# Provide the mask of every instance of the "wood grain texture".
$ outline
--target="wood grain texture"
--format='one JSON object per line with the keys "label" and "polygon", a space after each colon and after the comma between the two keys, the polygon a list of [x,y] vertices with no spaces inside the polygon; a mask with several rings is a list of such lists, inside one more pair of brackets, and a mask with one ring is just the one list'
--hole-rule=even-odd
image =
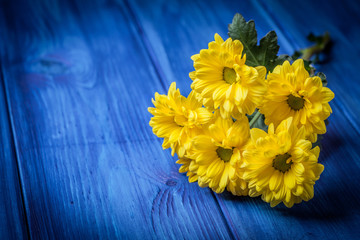
{"label": "wood grain texture", "polygon": [[[16,150],[14,143],[12,121],[10,112],[9,112],[7,95],[4,88],[4,83],[3,74],[4,70],[0,59],[0,128],[1,126],[0,135],[0,239],[28,239],[28,228],[26,218],[26,213],[24,207],[22,187],[20,183],[20,172],[18,166],[18,160]],[[5,28],[4,23],[4,16],[1,10],[0,12],[0,36],[5,36],[4,31]],[[0,56],[5,55],[6,44],[3,38],[0,37]]]}
{"label": "wood grain texture", "polygon": [[[6,238],[26,238],[28,225],[30,238],[89,239],[337,239],[360,238],[359,141],[359,85],[358,76],[360,47],[357,43],[360,39],[358,17],[360,4],[350,0],[341,2],[275,1],[182,1],[146,0],[40,1],[2,1],[0,11],[0,58],[4,87],[0,85],[0,119],[2,128],[1,137],[0,160],[4,166],[0,172],[3,180],[0,184],[0,235]],[[242,13],[246,19],[255,19],[259,37],[274,29],[278,34],[282,53],[291,53],[296,49],[307,46],[305,36],[311,31],[318,33],[329,31],[335,43],[329,61],[318,67],[327,74],[329,85],[337,96],[332,104],[333,110],[320,159],[326,168],[315,188],[315,197],[310,202],[299,204],[290,209],[280,206],[272,209],[258,198],[234,197],[227,193],[218,195],[188,182],[186,176],[179,174],[174,157],[161,149],[161,141],[153,135],[148,123],[151,116],[147,111],[155,92],[165,93],[171,82],[176,81],[184,96],[190,92],[190,81],[188,74],[193,68],[190,56],[207,47],[216,32],[225,38],[227,34],[227,26],[236,12]],[[21,199],[21,186],[24,193]]]}
{"label": "wood grain texture", "polygon": [[214,238],[225,239],[234,238],[210,189],[199,189],[195,184],[189,185],[185,176],[177,173],[178,167],[168,151],[162,151],[160,140],[155,137],[148,125],[150,115],[147,110],[156,91],[165,92],[164,86],[135,25],[122,3],[77,1],[38,2],[34,1],[18,3],[9,0],[3,8],[6,22],[6,42],[13,42],[2,57],[5,84],[15,128],[15,141],[18,149],[21,172],[21,180],[25,193],[24,198],[31,238],[88,239],[124,239],[199,238]]}
{"label": "wood grain texture", "polygon": [[22,196],[22,190],[20,184],[19,173],[13,140],[10,124],[10,120],[6,103],[6,98],[2,80],[0,78],[0,124],[1,128],[0,135],[0,180],[0,239],[26,239],[28,235],[27,230],[26,220]]}

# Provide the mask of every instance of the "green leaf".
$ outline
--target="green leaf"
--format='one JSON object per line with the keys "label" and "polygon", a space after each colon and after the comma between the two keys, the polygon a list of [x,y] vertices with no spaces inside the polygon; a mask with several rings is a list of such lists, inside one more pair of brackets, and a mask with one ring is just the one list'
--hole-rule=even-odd
{"label": "green leaf", "polygon": [[321,72],[319,72],[315,75],[321,78],[323,86],[326,87],[327,85],[327,79],[325,74]]}
{"label": "green leaf", "polygon": [[276,66],[284,64],[282,63],[287,60],[287,61],[291,62],[292,58],[288,55],[284,54],[283,55],[277,56],[275,60],[272,60],[268,63],[269,69],[267,67],[267,70],[273,71],[273,70]]}
{"label": "green leaf", "polygon": [[253,67],[260,66],[265,66],[268,71],[272,71],[276,64],[282,64],[282,62],[286,60],[284,57],[281,58],[277,56],[279,50],[279,46],[277,43],[277,36],[275,31],[270,31],[266,36],[261,39],[259,45],[257,45],[258,40],[257,37],[257,32],[255,28],[255,24],[253,20],[246,22],[243,16],[237,13],[234,17],[232,23],[228,25],[229,35],[233,40],[240,40],[244,46],[244,52],[246,55],[246,64]]}
{"label": "green leaf", "polygon": [[[262,114],[258,113],[258,110],[257,110],[251,115],[246,115],[248,119],[252,124],[250,127],[251,128],[258,128],[263,130],[267,132],[268,128],[268,127],[265,123],[265,116]],[[256,118],[254,122],[252,121],[255,117]]]}
{"label": "green leaf", "polygon": [[295,51],[291,57],[293,61],[294,60],[295,60],[301,57],[301,55],[302,55],[300,51]]}
{"label": "green leaf", "polygon": [[304,63],[304,66],[307,71],[308,71],[311,76],[313,76],[314,73],[316,69],[312,66],[312,63],[314,62],[307,60],[303,59]]}

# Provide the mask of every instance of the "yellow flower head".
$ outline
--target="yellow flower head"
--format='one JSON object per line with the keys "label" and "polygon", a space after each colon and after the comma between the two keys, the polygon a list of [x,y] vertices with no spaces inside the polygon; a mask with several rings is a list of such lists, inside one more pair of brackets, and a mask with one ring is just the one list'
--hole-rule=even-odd
{"label": "yellow flower head", "polygon": [[334,94],[329,88],[323,87],[320,77],[310,77],[304,66],[303,59],[298,59],[292,65],[287,61],[275,68],[273,72],[269,74],[267,78],[268,86],[268,90],[264,97],[263,103],[260,107],[260,112],[264,114],[266,124],[274,123],[275,127],[279,125],[281,121],[289,117],[293,117],[293,123],[298,127],[305,126],[306,135],[312,142],[316,142],[316,134],[323,134],[327,131],[324,121],[331,114],[332,110],[328,102],[334,98]]}
{"label": "yellow flower head", "polygon": [[274,132],[274,124],[270,124],[268,133],[256,128],[251,129],[251,140],[243,154],[244,158],[244,164],[242,165],[244,173],[243,177],[249,183],[249,195],[253,197],[261,195],[263,200],[270,203],[272,207],[282,202],[288,207],[292,207],[294,203],[300,203],[302,200],[307,201],[313,198],[314,192],[313,186],[325,167],[317,162],[320,150],[318,146],[312,149],[312,144],[309,140],[305,140],[305,127],[298,129],[293,123],[293,118],[291,117],[281,122]]}
{"label": "yellow flower head", "polygon": [[201,133],[202,131],[202,125],[208,123],[214,115],[206,109],[202,107],[202,104],[197,99],[195,92],[191,92],[187,98],[181,95],[179,89],[176,89],[176,84],[174,81],[170,87],[167,95],[161,95],[155,92],[155,100],[152,99],[155,108],[148,108],[148,110],[153,116],[150,121],[150,125],[153,129],[154,134],[160,138],[164,138],[163,147],[165,149],[171,147],[173,156],[175,152],[181,157],[185,154],[186,149],[188,149],[192,137]]}
{"label": "yellow flower head", "polygon": [[215,34],[215,41],[209,43],[208,48],[201,50],[200,53],[192,56],[194,64],[195,71],[190,73],[190,77],[193,81],[191,86],[193,90],[199,93],[205,106],[212,109],[220,108],[221,115],[224,119],[230,116],[237,118],[241,115],[248,114],[252,114],[257,106],[261,103],[263,95],[266,90],[265,78],[266,72],[265,67],[260,66],[255,68],[245,65],[246,55],[242,57],[243,45],[238,39],[234,41],[230,38],[225,41],[217,34]]}
{"label": "yellow flower head", "polygon": [[223,192],[226,187],[231,192],[236,195],[247,195],[248,191],[246,182],[242,178],[242,173],[240,167],[242,163],[242,157],[241,153],[249,138],[249,124],[246,117],[241,117],[235,122],[231,119],[224,119],[216,113],[215,121],[205,130],[205,134],[197,136],[193,139],[193,144],[190,153],[190,157],[196,161],[192,166],[191,164],[189,169],[198,174],[198,182],[201,187],[206,187],[208,186],[216,192],[219,193]]}
{"label": "yellow flower head", "polygon": [[196,171],[198,167],[195,161],[196,160],[191,159],[187,157],[182,157],[184,158],[180,158],[176,163],[178,164],[182,164],[182,165],[179,170],[180,173],[186,173],[187,177],[188,175],[189,181],[190,183],[195,182],[198,180],[198,176],[196,173]]}

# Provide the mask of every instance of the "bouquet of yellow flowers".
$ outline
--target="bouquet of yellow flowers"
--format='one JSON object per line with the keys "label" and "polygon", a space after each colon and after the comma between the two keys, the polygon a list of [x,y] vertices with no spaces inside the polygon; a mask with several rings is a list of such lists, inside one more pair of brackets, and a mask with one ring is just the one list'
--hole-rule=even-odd
{"label": "bouquet of yellow flowers", "polygon": [[[182,96],[174,81],[171,85],[166,96],[155,93],[154,107],[148,109],[153,116],[150,121],[154,134],[163,139],[163,149],[172,148],[172,156],[176,153],[179,159],[176,163],[181,164],[179,172],[188,174],[189,182],[198,182],[200,187],[208,187],[217,193],[222,193],[225,189],[235,195],[255,197],[260,196],[273,207],[282,202],[288,207],[312,198],[314,194],[314,184],[324,169],[323,165],[318,163],[319,152],[319,136],[326,132],[325,121],[332,112],[329,102],[334,98],[334,93],[326,86],[326,79],[323,73],[315,74],[315,70],[309,60],[310,55],[306,50],[302,50],[304,60],[295,56],[277,55],[279,50],[276,33],[271,31],[257,43],[257,35],[253,21],[246,22],[240,14],[236,14],[229,28],[229,39],[223,40],[217,33],[214,40],[208,44],[208,49],[202,49],[199,54],[192,55],[195,70],[189,74],[192,81],[192,90],[188,97]],[[316,47],[321,49],[328,38],[326,34]]]}

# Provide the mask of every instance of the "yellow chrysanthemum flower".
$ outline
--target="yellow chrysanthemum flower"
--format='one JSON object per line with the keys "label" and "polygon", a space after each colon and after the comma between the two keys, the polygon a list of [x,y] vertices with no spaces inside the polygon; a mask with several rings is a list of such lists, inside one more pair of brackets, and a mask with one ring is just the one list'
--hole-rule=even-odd
{"label": "yellow chrysanthemum flower", "polygon": [[174,81],[170,87],[167,95],[161,95],[155,92],[155,100],[152,99],[155,108],[148,108],[148,110],[153,116],[150,121],[150,125],[153,129],[154,134],[160,138],[164,138],[163,147],[165,149],[171,147],[173,156],[176,151],[179,157],[184,156],[186,150],[191,142],[192,137],[202,133],[202,125],[208,123],[212,119],[213,114],[202,106],[201,102],[199,102],[196,96],[196,93],[192,91],[187,98],[181,95],[179,89],[176,89],[176,84]]}
{"label": "yellow chrysanthemum flower", "polygon": [[266,88],[265,79],[266,71],[265,67],[260,66],[255,68],[245,65],[246,55],[242,56],[243,46],[239,40],[234,41],[230,38],[225,41],[217,34],[215,34],[215,41],[209,43],[208,48],[200,51],[200,53],[192,56],[195,70],[189,74],[193,82],[191,86],[194,91],[198,92],[203,100],[204,106],[212,109],[216,109],[220,107],[221,115],[224,119],[231,116],[237,118],[241,115],[248,114],[252,114],[257,106],[261,103]]}
{"label": "yellow chrysanthemum flower", "polygon": [[249,124],[246,117],[241,117],[235,123],[231,118],[225,119],[218,114],[214,114],[216,115],[214,123],[207,128],[204,135],[196,136],[193,140],[193,144],[190,151],[190,158],[195,160],[194,164],[190,164],[189,169],[198,175],[198,182],[200,187],[205,187],[209,186],[212,190],[218,193],[223,192],[225,188],[229,191],[236,195],[247,195],[248,191],[246,182],[242,178],[242,173],[239,165],[242,164],[242,157],[241,153],[249,138]]}
{"label": "yellow chrysanthemum flower", "polygon": [[191,159],[187,157],[182,157],[184,158],[180,158],[176,163],[178,164],[182,164],[182,165],[179,170],[180,173],[186,173],[186,176],[188,176],[189,180],[190,183],[195,182],[198,180],[198,175],[196,174],[196,170],[198,167],[196,164],[195,160]]}
{"label": "yellow chrysanthemum flower", "polygon": [[320,150],[318,146],[312,149],[312,144],[309,140],[305,140],[305,127],[298,129],[293,123],[293,118],[291,117],[281,122],[274,132],[274,124],[269,125],[268,133],[256,128],[251,129],[251,140],[243,154],[244,158],[244,164],[242,165],[244,173],[243,177],[249,183],[249,195],[253,197],[261,195],[263,200],[270,203],[271,208],[282,202],[288,207],[292,207],[294,203],[300,203],[302,200],[307,201],[313,198],[314,192],[313,186],[325,167],[317,162]]}
{"label": "yellow chrysanthemum flower", "polygon": [[310,77],[304,66],[303,59],[298,59],[292,65],[287,61],[275,68],[274,71],[267,76],[268,90],[264,97],[263,103],[259,108],[261,113],[265,115],[265,124],[274,123],[275,127],[279,125],[281,121],[289,117],[293,117],[294,124],[298,127],[304,126],[306,133],[308,139],[315,143],[317,134],[323,134],[327,131],[324,121],[331,114],[332,110],[328,102],[334,98],[334,94],[328,87],[323,87],[320,77]]}

